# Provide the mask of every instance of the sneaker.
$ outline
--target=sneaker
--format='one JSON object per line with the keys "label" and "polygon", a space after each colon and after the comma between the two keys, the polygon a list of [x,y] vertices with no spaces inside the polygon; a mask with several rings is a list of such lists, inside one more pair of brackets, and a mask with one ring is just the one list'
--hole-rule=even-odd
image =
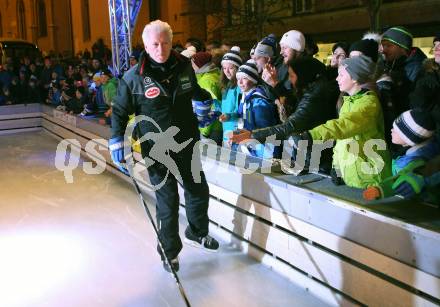
{"label": "sneaker", "polygon": [[[171,259],[170,262],[171,267],[173,268],[175,272],[178,272],[179,270],[179,262],[178,257]],[[163,262],[163,266],[166,271],[171,273],[171,269],[167,264],[164,258],[162,261]]]}
{"label": "sneaker", "polygon": [[212,237],[208,235],[204,237],[198,237],[194,235],[191,231],[189,226],[188,226],[185,231],[185,237],[184,241],[185,243],[194,247],[202,248],[203,249],[210,252],[217,252],[219,245],[218,241]]}

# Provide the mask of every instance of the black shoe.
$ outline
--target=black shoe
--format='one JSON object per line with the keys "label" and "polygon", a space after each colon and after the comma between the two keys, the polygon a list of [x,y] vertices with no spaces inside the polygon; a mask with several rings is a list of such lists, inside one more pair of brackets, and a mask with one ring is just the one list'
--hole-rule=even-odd
{"label": "black shoe", "polygon": [[[176,258],[170,259],[170,263],[172,268],[173,268],[175,272],[178,272],[179,270],[179,261],[177,256]],[[165,260],[163,258],[162,263],[163,261],[163,266],[166,271],[171,273],[171,269],[170,268],[167,264]]]}
{"label": "black shoe", "polygon": [[191,231],[189,226],[188,226],[185,231],[185,237],[184,242],[189,245],[200,248],[204,249],[204,250],[212,252],[216,252],[219,248],[219,244],[217,240],[207,234],[205,237],[198,237],[194,235]]}

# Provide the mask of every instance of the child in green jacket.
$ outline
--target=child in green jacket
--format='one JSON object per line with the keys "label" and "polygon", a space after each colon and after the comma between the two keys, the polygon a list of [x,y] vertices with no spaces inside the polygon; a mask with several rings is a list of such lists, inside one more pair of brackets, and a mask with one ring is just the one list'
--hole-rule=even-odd
{"label": "child in green jacket", "polygon": [[333,166],[341,176],[346,185],[358,188],[366,188],[372,185],[377,185],[391,175],[391,160],[384,139],[384,121],[380,103],[375,92],[360,88],[361,84],[365,84],[371,77],[375,70],[375,64],[367,56],[361,55],[356,57],[345,59],[339,68],[337,80],[341,92],[345,92],[344,101],[338,119],[330,120],[323,124],[318,126],[306,133],[306,138],[320,141],[336,140],[333,158]]}

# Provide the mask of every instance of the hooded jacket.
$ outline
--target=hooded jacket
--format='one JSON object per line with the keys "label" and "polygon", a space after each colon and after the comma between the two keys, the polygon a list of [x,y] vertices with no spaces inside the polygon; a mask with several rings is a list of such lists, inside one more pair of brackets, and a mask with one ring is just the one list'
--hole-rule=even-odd
{"label": "hooded jacket", "polygon": [[[208,63],[196,71],[196,76],[199,86],[209,92],[214,100],[212,111],[220,109],[221,96],[220,81],[220,70],[216,67],[214,63]],[[212,131],[212,130],[221,131],[222,127],[221,123],[216,119],[212,123],[205,127],[199,128],[202,135],[209,137]]]}
{"label": "hooded jacket", "polygon": [[426,57],[422,51],[418,48],[415,47],[410,50],[408,57],[403,56],[391,62],[386,62],[384,69],[385,73],[390,76],[393,83],[393,89],[392,98],[393,108],[396,112],[396,116],[409,109],[410,108],[409,99],[409,94],[414,88],[416,80],[422,67],[422,64]]}
{"label": "hooded jacket", "polygon": [[[330,120],[325,123],[309,131],[313,140],[320,140],[324,141],[332,139],[337,140],[334,149],[333,162],[333,166],[341,172],[342,178],[348,186],[359,188],[366,188],[372,185],[377,185],[391,175],[391,163],[388,150],[373,149],[372,143],[366,144],[371,140],[382,140],[384,143],[384,126],[381,106],[375,93],[370,91],[363,90],[353,96],[344,96],[344,103],[341,109],[338,119]],[[357,155],[355,148],[359,149]]]}

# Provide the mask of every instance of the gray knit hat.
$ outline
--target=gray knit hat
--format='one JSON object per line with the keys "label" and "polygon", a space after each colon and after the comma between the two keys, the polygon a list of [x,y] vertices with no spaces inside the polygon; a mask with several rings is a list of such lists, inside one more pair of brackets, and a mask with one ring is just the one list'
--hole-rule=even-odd
{"label": "gray knit hat", "polygon": [[390,42],[406,50],[410,50],[412,46],[413,42],[413,37],[411,33],[405,28],[400,26],[398,27],[393,27],[384,32],[384,33],[382,37],[382,41],[385,40]]}
{"label": "gray knit hat", "polygon": [[353,80],[357,81],[359,84],[363,84],[371,80],[373,75],[375,71],[375,65],[372,60],[368,57],[364,55],[361,55],[349,58],[342,61],[342,64],[345,68]]}
{"label": "gray knit hat", "polygon": [[264,44],[260,42],[261,43],[258,43],[254,51],[254,54],[255,56],[270,57],[270,58],[274,56],[273,48],[271,46]]}

